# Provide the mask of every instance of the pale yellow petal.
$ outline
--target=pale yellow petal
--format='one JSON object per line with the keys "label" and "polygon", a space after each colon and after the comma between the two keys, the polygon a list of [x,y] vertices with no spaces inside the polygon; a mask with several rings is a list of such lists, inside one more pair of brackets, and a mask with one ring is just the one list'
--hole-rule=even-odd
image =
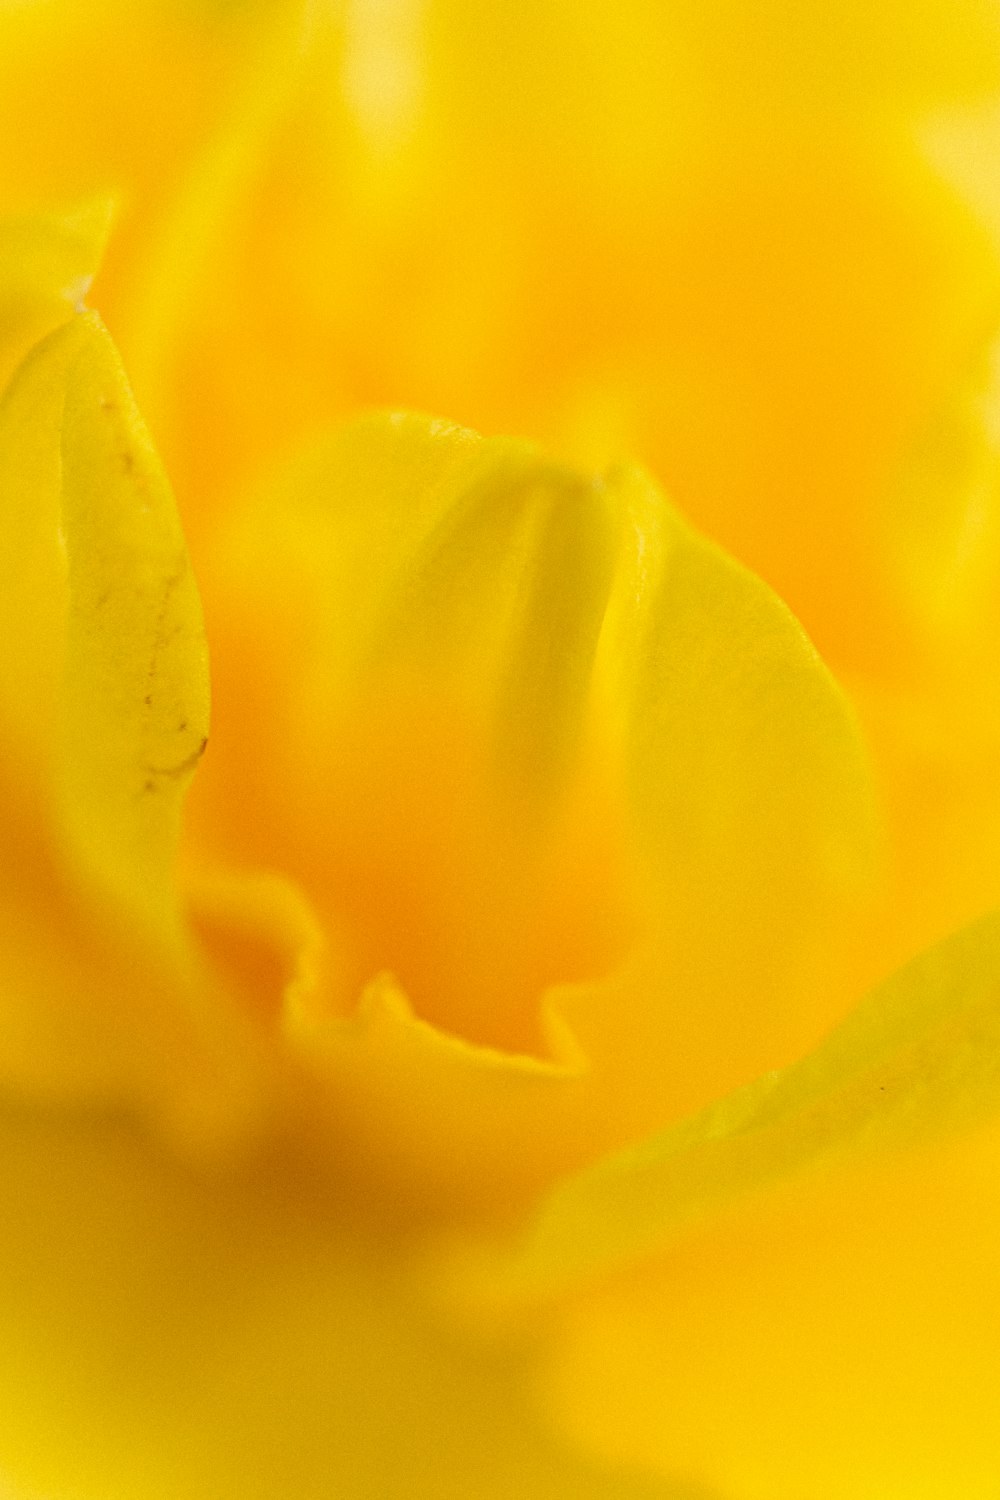
{"label": "pale yellow petal", "polygon": [[137,411],[116,351],[97,320],[83,322],[80,348],[67,370],[62,426],[61,524],[67,559],[69,589],[59,795],[75,858],[92,866],[90,873],[158,924],[170,921],[181,804],[208,737],[208,660],[200,603],[171,491]]}
{"label": "pale yellow petal", "polygon": [[184,790],[204,746],[207,723],[207,663],[200,608],[170,492],[134,405],[112,342],[92,314],[79,314],[39,345],[19,371],[0,410],[0,477],[7,538],[0,617],[7,643],[1,668],[3,753],[0,812],[7,851],[0,876],[0,916],[4,1022],[0,1069],[6,1086],[38,1098],[59,1100],[98,1096],[127,1101],[194,1141],[204,1127],[209,1138],[250,1107],[248,1078],[256,1069],[246,1031],[223,994],[212,995],[197,952],[184,931],[175,871],[177,830]]}

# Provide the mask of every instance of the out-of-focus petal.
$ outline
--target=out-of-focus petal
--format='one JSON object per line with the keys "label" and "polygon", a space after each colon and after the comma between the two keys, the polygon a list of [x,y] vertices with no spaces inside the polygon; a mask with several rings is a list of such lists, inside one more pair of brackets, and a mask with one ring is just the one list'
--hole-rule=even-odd
{"label": "out-of-focus petal", "polygon": [[[887,477],[911,433],[966,361],[996,306],[1000,274],[988,180],[988,100],[1000,73],[997,18],[980,5],[847,8],[805,20],[786,6],[621,4],[455,6],[451,0],[362,4],[44,3],[2,14],[0,124],[11,143],[32,135],[34,151],[0,152],[0,195],[7,201],[119,186],[125,198],[121,234],[102,282],[102,303],[193,525],[277,451],[359,405],[387,404],[442,411],[488,432],[523,431],[596,468],[626,452],[639,453],[693,518],[777,587],[837,667],[912,666],[920,651],[887,581],[882,507]],[[857,607],[841,607],[848,577]]]}
{"label": "out-of-focus petal", "polygon": [[[903,664],[917,648],[885,582],[881,508],[887,476],[908,436],[967,358],[999,296],[1000,256],[966,187],[925,145],[930,113],[972,109],[997,81],[1000,52],[995,18],[970,2],[945,23],[937,3],[871,17],[858,6],[804,25],[780,6],[590,5],[476,6],[394,0],[391,5],[244,6],[227,34],[214,7],[141,7],[131,34],[145,69],[160,47],[166,71],[184,45],[194,59],[176,73],[194,118],[164,128],[162,90],[150,77],[141,103],[108,80],[108,117],[120,118],[125,95],[145,128],[121,134],[171,143],[162,160],[104,147],[106,161],[142,194],[126,274],[106,281],[106,308],[192,523],[227,500],[273,453],[364,404],[439,410],[487,432],[526,431],[587,465],[638,452],[689,514],[778,588],[837,667]],[[10,133],[32,110],[14,100]],[[858,607],[841,608],[846,577]]]}
{"label": "out-of-focus petal", "polygon": [[54,328],[67,321],[82,302],[103,257],[113,209],[110,198],[96,197],[63,212],[33,213],[18,217],[0,217],[0,391],[5,389],[15,369],[31,346]]}
{"label": "out-of-focus petal", "polygon": [[919,649],[919,664],[901,662],[884,671],[850,675],[844,682],[862,721],[886,815],[890,864],[887,897],[873,927],[869,946],[887,974],[920,951],[1000,904],[1000,815],[994,790],[1000,781],[1000,696],[994,680],[1000,629],[1000,346],[993,326],[960,376],[949,385],[911,438],[887,487],[880,524],[885,584]]}
{"label": "out-of-focus petal", "polygon": [[996,1493],[999,1469],[994,1438],[1000,1418],[1000,1290],[995,1251],[1000,1222],[997,1183],[998,1138],[995,1127],[957,1149],[923,1150],[776,1186],[685,1235],[661,1258],[603,1285],[566,1310],[543,1383],[545,1404],[590,1451],[666,1474],[681,1470],[741,1500],[839,1500],[845,1493],[868,1500],[933,1500],[955,1494],[986,1500]]}
{"label": "out-of-focus petal", "polygon": [[323,1124],[325,1156],[333,1155],[338,1175],[364,1201],[381,1202],[388,1215],[427,1221],[474,1215],[478,1222],[508,1221],[561,1171],[586,1158],[601,1139],[604,1122],[593,1122],[587,1102],[589,1065],[569,1031],[550,1015],[542,1036],[550,1056],[538,1057],[486,1047],[449,1033],[416,1016],[408,998],[387,974],[366,987],[353,1017],[330,1020],[311,1016],[307,1007],[288,1011],[282,1037],[313,1076],[315,1119]]}
{"label": "out-of-focus petal", "polygon": [[1000,920],[994,915],[928,953],[877,992],[809,1058],[752,1085],[632,1152],[614,1157],[558,1187],[510,1254],[460,1249],[449,1284],[476,1319],[540,1302],[551,1338],[539,1375],[538,1398],[590,1451],[666,1474],[679,1471],[746,1500],[837,1500],[846,1493],[870,1499],[929,1500],[951,1492],[988,1500],[1000,1477],[994,1434],[1000,1417],[1000,1280],[994,1248],[1000,1227],[997,1108],[1000,1097]]}
{"label": "out-of-focus petal", "polygon": [[630,973],[565,996],[564,1010],[587,1054],[603,1060],[619,1112],[649,1129],[666,1108],[677,1115],[800,1053],[845,1011],[867,957],[859,951],[857,923],[878,884],[879,822],[868,759],[852,711],[795,620],[764,584],[691,529],[644,474],[622,469],[608,481],[624,512],[627,539],[609,606],[599,670],[599,697],[616,726],[627,793],[628,845],[649,948]]}
{"label": "out-of-focus petal", "polygon": [[657,1251],[712,1215],[786,1177],[798,1184],[811,1173],[823,1175],[847,1162],[864,1173],[872,1160],[899,1163],[901,1148],[953,1139],[995,1116],[1000,1095],[997,1037],[1000,1026],[1000,919],[991,916],[926,954],[872,994],[817,1050],[782,1072],[770,1074],[631,1151],[609,1158],[555,1188],[495,1281],[501,1294],[537,1295],[593,1277]]}
{"label": "out-of-focus petal", "polygon": [[0,1122],[0,1170],[5,1186],[0,1275],[4,1313],[0,1342],[0,1434],[5,1474],[32,1493],[101,1500],[112,1494],[143,1500],[319,1500],[406,1496],[406,1500],[489,1500],[701,1500],[696,1487],[632,1477],[629,1468],[581,1458],[535,1418],[527,1396],[530,1348],[480,1346],[430,1310],[398,1244],[369,1240],[342,1209],[279,1160],[247,1179],[195,1178],[151,1149],[148,1142],[114,1123],[4,1113]]}

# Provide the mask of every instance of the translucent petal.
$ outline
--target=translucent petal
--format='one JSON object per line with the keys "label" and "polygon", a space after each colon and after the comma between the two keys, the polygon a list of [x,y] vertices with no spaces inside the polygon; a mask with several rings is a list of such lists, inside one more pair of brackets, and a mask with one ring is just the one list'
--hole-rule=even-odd
{"label": "translucent petal", "polygon": [[77,859],[94,863],[94,874],[156,922],[169,921],[181,804],[208,737],[208,660],[200,603],[171,492],[133,401],[116,350],[96,320],[84,322],[80,350],[67,371],[62,424],[61,524],[67,559],[69,597],[59,795]]}
{"label": "translucent petal", "polygon": [[188,1110],[203,1111],[209,1135],[243,1095],[249,1053],[221,996],[209,1000],[196,952],[184,933],[175,874],[177,829],[183,792],[204,746],[207,721],[207,665],[200,609],[169,489],[134,407],[114,346],[93,315],[83,313],[49,336],[24,363],[0,410],[0,457],[6,542],[0,618],[6,641],[0,673],[4,753],[1,814],[9,855],[0,874],[4,1026],[0,1068],[5,1086],[47,1098],[125,1097],[153,1115],[176,1111],[179,1130]]}

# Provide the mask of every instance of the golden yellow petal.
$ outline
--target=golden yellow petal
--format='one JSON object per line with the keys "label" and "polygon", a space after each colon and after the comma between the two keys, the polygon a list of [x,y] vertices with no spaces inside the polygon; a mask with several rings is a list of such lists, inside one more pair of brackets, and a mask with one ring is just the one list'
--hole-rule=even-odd
{"label": "golden yellow petal", "polygon": [[998,981],[1000,977],[1000,918],[991,916],[930,951],[874,992],[818,1049],[784,1071],[770,1074],[634,1149],[608,1158],[556,1187],[496,1278],[501,1292],[534,1295],[586,1279],[660,1251],[689,1229],[783,1179],[805,1180],[807,1194],[811,1174],[829,1172],[832,1163],[884,1170],[887,1157],[905,1174],[909,1169],[900,1150],[954,1137],[995,1116],[1000,1091]]}
{"label": "golden yellow petal", "polygon": [[[281,870],[301,882],[338,940],[353,945],[345,991],[332,1005],[343,1014],[378,970],[393,968],[425,1017],[486,1043],[521,1050],[538,1048],[532,1018],[545,982],[576,977],[587,956],[556,962],[559,934],[549,932],[551,866],[579,809],[584,847],[604,810],[588,806],[578,768],[587,751],[589,683],[619,531],[601,487],[549,466],[529,445],[477,437],[421,418],[379,417],[349,427],[275,485],[224,533],[207,565],[217,706],[215,747],[192,802],[192,843],[204,858]],[[591,901],[598,929],[607,874],[597,868]],[[514,922],[524,923],[521,947],[508,941]]]}
{"label": "golden yellow petal", "polygon": [[1000,1223],[997,1183],[998,1137],[995,1125],[976,1135],[899,1155],[859,1155],[741,1199],[682,1234],[661,1257],[603,1284],[557,1313],[557,1335],[541,1386],[546,1409],[595,1454],[666,1475],[681,1470],[720,1495],[748,1500],[839,1500],[847,1494],[869,1500],[931,1500],[958,1495],[987,1499],[1000,1481],[995,1435],[1000,1419],[998,1341],[1000,1287],[995,1250]]}
{"label": "golden yellow petal", "polygon": [[[188,865],[283,873],[298,886],[327,945],[311,991],[301,989],[284,1038],[326,1084],[334,1140],[355,1141],[404,1196],[489,1205],[501,1217],[554,1174],[642,1135],[798,1052],[849,1006],[863,910],[873,875],[876,818],[868,768],[851,712],[795,621],[765,587],[690,530],[649,480],[629,470],[595,482],[546,462],[530,445],[487,439],[422,418],[376,416],[351,425],[265,489],[245,514],[224,526],[207,562],[217,706],[214,749],[193,790]],[[253,971],[245,923],[234,913],[208,936]],[[274,992],[267,1002],[251,974],[255,1012],[280,1015],[284,981],[258,964]]]}
{"label": "golden yellow petal", "polygon": [[510,1500],[695,1500],[687,1486],[633,1477],[627,1469],[583,1458],[537,1419],[528,1396],[529,1349],[481,1345],[431,1308],[400,1244],[372,1239],[333,1200],[279,1158],[249,1177],[191,1176],[120,1124],[5,1112],[0,1121],[0,1171],[5,1187],[0,1253],[3,1317],[0,1329],[0,1448],[5,1476],[31,1493],[101,1500],[112,1494],[143,1500],[364,1500],[386,1495],[415,1500]]}
{"label": "golden yellow petal", "polygon": [[0,392],[5,389],[15,369],[28,350],[49,331],[68,320],[83,302],[104,254],[114,206],[109,196],[98,196],[61,211],[0,217]]}

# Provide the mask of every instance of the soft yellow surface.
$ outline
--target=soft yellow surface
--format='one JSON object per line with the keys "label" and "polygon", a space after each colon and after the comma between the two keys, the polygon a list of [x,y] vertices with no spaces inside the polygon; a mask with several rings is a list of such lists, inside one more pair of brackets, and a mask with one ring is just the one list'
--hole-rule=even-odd
{"label": "soft yellow surface", "polygon": [[[1000,303],[994,156],[1000,27],[974,0],[817,7],[788,3],[458,4],[456,0],[0,0],[0,1181],[0,1471],[20,1500],[358,1500],[520,1496],[556,1500],[994,1500],[997,1489],[997,1018],[1000,887],[996,310]],[[372,405],[449,417],[357,413]]]}
{"label": "soft yellow surface", "polygon": [[[496,1211],[561,1168],[638,1135],[793,1055],[844,1009],[849,960],[834,957],[834,942],[858,944],[859,915],[878,878],[870,773],[849,709],[794,621],[765,587],[691,532],[645,475],[622,468],[590,484],[521,443],[484,439],[423,419],[374,417],[343,429],[225,527],[204,562],[215,693],[213,743],[190,806],[191,865],[238,864],[276,869],[300,882],[327,936],[310,984],[301,984],[284,1018],[287,1035],[323,1063],[335,1125],[396,1164],[405,1196],[442,1190]],[[364,985],[387,969],[396,982],[375,987],[352,1018]]]}
{"label": "soft yellow surface", "polygon": [[6,1195],[18,1210],[5,1215],[0,1267],[4,1297],[0,1430],[5,1464],[34,1496],[173,1498],[179,1496],[368,1500],[373,1495],[433,1496],[437,1500],[524,1495],[527,1500],[699,1500],[687,1486],[644,1480],[581,1454],[533,1413],[526,1392],[531,1340],[495,1350],[430,1318],[396,1243],[362,1236],[348,1215],[279,1160],[246,1181],[192,1178],[127,1129],[90,1120],[4,1113],[0,1159]]}
{"label": "soft yellow surface", "polygon": [[820,1167],[931,1140],[981,1124],[994,1110],[1000,1069],[995,1038],[1000,1018],[996,982],[1000,957],[1000,922],[993,914],[917,960],[867,998],[817,1049],[784,1071],[770,1073],[674,1127],[569,1178],[550,1194],[496,1279],[496,1296],[538,1295],[649,1255],[725,1200],[740,1199],[783,1177]]}
{"label": "soft yellow surface", "polygon": [[570,1317],[559,1319],[542,1385],[547,1399],[597,1452],[697,1474],[730,1495],[794,1498],[988,1496],[996,1489],[1000,1286],[994,1248],[998,1226],[997,1041],[1000,926],[994,916],[924,957],[875,994],[817,1052],[618,1160],[611,1159],[558,1189],[492,1289],[501,1298],[548,1295],[564,1280],[585,1288],[597,1269],[630,1268],[575,1299]]}
{"label": "soft yellow surface", "polygon": [[841,1500],[846,1494],[864,1500],[988,1500],[996,1491],[998,1402],[997,1328],[1000,1300],[996,1263],[998,1138],[994,1127],[983,1138],[909,1159],[872,1160],[845,1173],[824,1172],[770,1191],[715,1217],[711,1227],[692,1231],[652,1264],[578,1299],[552,1339],[540,1396],[586,1447],[620,1463],[698,1475],[714,1493],[749,1500]]}
{"label": "soft yellow surface", "polygon": [[[892,580],[898,533],[884,529],[885,487],[904,444],[990,332],[1000,284],[992,223],[980,184],[990,180],[995,128],[985,107],[1000,83],[997,17],[976,0],[810,6],[781,3],[521,0],[269,0],[215,5],[183,0],[34,0],[0,17],[0,128],[13,143],[32,130],[34,150],[0,153],[0,196],[15,205],[112,187],[121,193],[121,232],[102,284],[102,308],[122,346],[190,520],[299,437],[362,403],[429,409],[488,432],[528,432],[597,467],[627,451],[650,465],[687,512],[777,586],[825,650],[867,668],[901,660],[915,645]],[[842,607],[846,575],[858,607]]]}

